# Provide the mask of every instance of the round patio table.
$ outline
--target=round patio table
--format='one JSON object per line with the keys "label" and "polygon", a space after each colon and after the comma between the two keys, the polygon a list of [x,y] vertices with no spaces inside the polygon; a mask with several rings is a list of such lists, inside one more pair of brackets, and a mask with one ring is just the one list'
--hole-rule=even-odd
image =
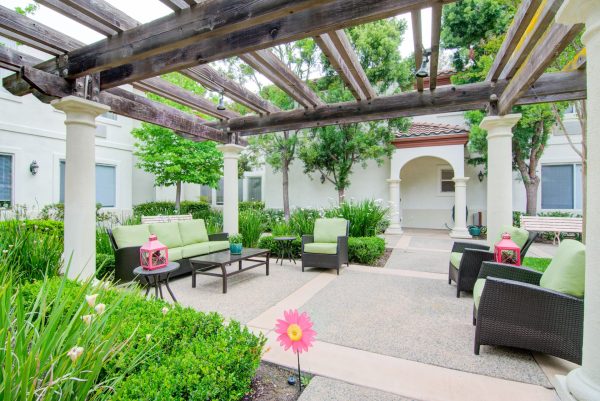
{"label": "round patio table", "polygon": [[279,250],[276,262],[281,260],[281,266],[283,263],[283,261],[287,254],[289,262],[296,264],[295,259],[293,255],[293,241],[297,238],[292,236],[282,236],[280,237],[274,237],[274,241],[279,242]]}
{"label": "round patio table", "polygon": [[178,302],[169,286],[168,282],[170,274],[180,268],[179,262],[170,262],[164,267],[153,270],[149,270],[145,269],[141,266],[136,267],[133,271],[135,275],[139,276],[145,280],[146,286],[146,291],[145,296],[147,296],[151,287],[154,287],[155,293],[155,297],[159,299],[159,292],[161,299],[164,299],[162,289],[162,284],[164,283],[166,288],[173,300],[173,301]]}

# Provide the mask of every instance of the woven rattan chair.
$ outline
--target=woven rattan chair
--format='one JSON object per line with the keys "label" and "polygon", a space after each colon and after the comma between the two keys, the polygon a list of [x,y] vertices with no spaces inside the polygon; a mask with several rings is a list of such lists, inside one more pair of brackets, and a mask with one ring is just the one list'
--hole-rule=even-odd
{"label": "woven rattan chair", "polygon": [[[453,280],[456,284],[456,297],[460,297],[460,291],[472,291],[480,270],[482,263],[486,261],[492,261],[494,257],[493,253],[488,245],[463,242],[454,242],[449,265],[448,284],[451,284]],[[538,235],[538,232],[529,232],[525,243],[521,248],[521,258],[524,258],[530,246]]]}
{"label": "woven rattan chair", "polygon": [[301,256],[302,266],[303,273],[306,267],[312,267],[336,269],[338,275],[342,264],[349,264],[348,247],[349,222],[343,219],[334,218],[332,219],[317,219],[315,223],[314,235],[302,235],[302,252]]}
{"label": "woven rattan chair", "polygon": [[474,345],[474,353],[479,355],[481,345],[509,346],[549,354],[581,365],[583,333],[584,302],[582,298],[540,286],[543,274],[529,268],[488,262],[484,262],[479,275],[479,279],[474,290],[474,310],[473,322],[476,326]]}

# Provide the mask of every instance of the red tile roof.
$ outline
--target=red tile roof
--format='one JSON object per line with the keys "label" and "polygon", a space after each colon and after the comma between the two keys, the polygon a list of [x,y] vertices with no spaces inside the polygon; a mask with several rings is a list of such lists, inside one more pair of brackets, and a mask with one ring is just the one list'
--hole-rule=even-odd
{"label": "red tile roof", "polygon": [[396,138],[403,138],[427,136],[455,135],[460,134],[468,134],[469,130],[467,127],[455,125],[423,122],[413,122],[407,132],[402,132],[396,133]]}

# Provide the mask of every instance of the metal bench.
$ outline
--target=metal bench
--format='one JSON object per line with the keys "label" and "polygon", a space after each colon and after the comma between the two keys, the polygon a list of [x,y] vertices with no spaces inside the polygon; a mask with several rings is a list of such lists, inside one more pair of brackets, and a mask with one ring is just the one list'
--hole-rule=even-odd
{"label": "metal bench", "polygon": [[142,216],[141,221],[142,224],[163,223],[171,222],[184,221],[192,220],[193,218],[191,214],[184,215],[170,215],[148,216]]}
{"label": "metal bench", "polygon": [[583,219],[574,217],[551,217],[529,216],[521,216],[521,227],[529,231],[546,232],[554,232],[553,244],[560,243],[560,233],[582,233]]}

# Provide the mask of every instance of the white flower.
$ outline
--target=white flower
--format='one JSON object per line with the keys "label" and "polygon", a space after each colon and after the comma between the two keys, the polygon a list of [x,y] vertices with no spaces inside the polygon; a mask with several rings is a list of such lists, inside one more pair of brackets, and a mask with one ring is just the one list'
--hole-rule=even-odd
{"label": "white flower", "polygon": [[150,340],[152,336],[151,334],[147,334],[146,337],[146,341],[150,341]]}
{"label": "white flower", "polygon": [[169,308],[165,307],[163,307],[162,310],[162,314],[165,315],[169,312]]}
{"label": "white flower", "polygon": [[9,248],[13,248],[14,246],[15,245],[11,244],[10,243]]}
{"label": "white flower", "polygon": [[87,295],[85,298],[87,303],[90,307],[94,307],[96,302],[96,300],[98,296],[98,294],[94,294],[90,295]]}
{"label": "white flower", "polygon": [[100,303],[94,308],[97,313],[100,314],[104,313],[105,309],[106,309],[106,305],[102,303]]}
{"label": "white flower", "polygon": [[82,320],[88,325],[90,325],[92,321],[93,315],[89,314],[87,315],[82,316]]}
{"label": "white flower", "polygon": [[4,254],[8,253],[8,250],[3,250],[2,253]]}
{"label": "white flower", "polygon": [[76,346],[67,352],[67,356],[69,356],[72,361],[73,362],[74,362],[81,356],[84,351],[84,349],[85,348]]}

